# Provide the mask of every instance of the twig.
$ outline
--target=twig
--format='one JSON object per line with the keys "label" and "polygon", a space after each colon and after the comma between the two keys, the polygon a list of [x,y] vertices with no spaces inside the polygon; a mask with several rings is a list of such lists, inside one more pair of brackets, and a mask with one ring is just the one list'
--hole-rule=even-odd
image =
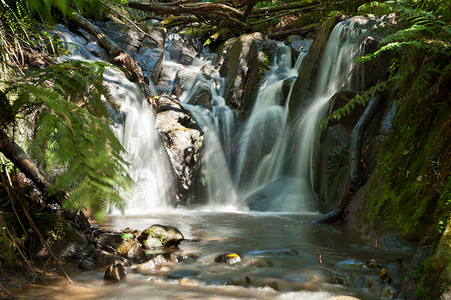
{"label": "twig", "polygon": [[322,258],[320,252],[319,254],[319,250],[317,250],[318,255],[319,259],[319,262],[322,269],[323,269],[335,277],[343,277],[341,278],[345,279],[347,278],[343,275],[332,270],[325,267],[322,261]]}
{"label": "twig", "polygon": [[42,244],[47,250],[52,258],[54,259],[60,269],[61,270],[68,281],[69,284],[72,284],[73,282],[68,275],[60,263],[57,258],[48,244],[45,240],[35,224],[25,204],[21,199],[13,190],[11,186],[8,186],[10,184],[4,180],[4,184],[6,184],[8,188],[15,199],[22,207],[23,210],[27,218],[30,225],[35,233],[36,233]]}
{"label": "twig", "polygon": [[347,83],[352,73],[357,65],[357,63],[354,63],[351,70],[350,71],[346,77],[344,81],[341,86],[341,88],[345,88],[344,87]]}

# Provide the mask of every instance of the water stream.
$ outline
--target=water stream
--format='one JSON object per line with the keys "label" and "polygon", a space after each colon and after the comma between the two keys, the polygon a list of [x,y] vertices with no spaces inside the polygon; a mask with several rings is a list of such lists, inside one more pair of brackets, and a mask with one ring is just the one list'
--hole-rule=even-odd
{"label": "water stream", "polygon": [[[73,286],[66,285],[63,277],[58,275],[48,278],[45,285],[33,286],[22,290],[19,299],[42,297],[48,299],[123,299],[132,296],[138,299],[328,299],[338,295],[350,295],[364,299],[388,298],[398,292],[408,265],[399,260],[409,261],[411,255],[406,252],[390,252],[372,248],[360,238],[360,234],[340,225],[310,225],[309,222],[319,216],[315,211],[315,196],[311,188],[311,162],[320,119],[327,101],[339,89],[351,70],[359,45],[355,40],[364,32],[353,22],[346,21],[338,24],[332,33],[327,46],[309,109],[301,115],[293,128],[288,121],[288,104],[282,93],[282,83],[288,78],[300,76],[298,72],[303,56],[293,66],[290,47],[280,44],[274,61],[262,84],[254,107],[244,122],[227,106],[223,97],[224,80],[216,71],[208,78],[202,74],[201,68],[213,64],[209,59],[196,59],[191,66],[183,66],[166,57],[162,74],[169,83],[159,89],[170,93],[176,73],[182,69],[189,73],[189,86],[180,97],[185,108],[189,109],[205,133],[202,167],[208,182],[208,205],[198,208],[169,208],[166,204],[173,187],[168,173],[169,163],[162,158],[163,149],[154,125],[154,118],[137,87],[114,69],[107,68],[104,79],[112,85],[122,102],[114,130],[127,151],[126,158],[132,163],[130,171],[137,184],[134,192],[130,195],[125,218],[111,215],[103,228],[119,230],[128,227],[140,230],[154,224],[164,224],[178,227],[186,237],[176,252],[180,261],[145,275],[136,272],[130,267],[126,279],[120,283],[112,285],[103,281],[104,270],[86,271],[73,270],[72,278],[77,284]],[[213,96],[211,109],[189,104],[189,100],[199,83],[208,86]],[[224,253],[237,253],[243,258],[241,263],[233,265],[214,263],[214,257]],[[291,132],[297,132],[296,155],[292,162],[287,160],[288,143]],[[391,283],[382,282],[373,261],[384,264],[393,279]],[[361,79],[353,77],[348,80],[350,85]]]}

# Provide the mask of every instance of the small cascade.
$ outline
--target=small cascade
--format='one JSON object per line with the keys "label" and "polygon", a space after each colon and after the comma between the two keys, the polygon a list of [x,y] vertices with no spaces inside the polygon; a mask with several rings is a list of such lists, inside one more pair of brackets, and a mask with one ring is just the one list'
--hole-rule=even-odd
{"label": "small cascade", "polygon": [[[173,69],[182,70],[187,74],[187,79],[186,89],[179,98],[183,106],[190,111],[203,130],[204,134],[204,145],[202,155],[202,165],[203,175],[207,180],[206,184],[208,197],[207,201],[207,205],[219,209],[225,208],[229,210],[235,210],[240,208],[236,191],[230,170],[230,150],[232,147],[235,123],[235,112],[227,106],[223,97],[224,91],[224,80],[219,73],[212,65],[212,60],[200,59],[195,59],[191,65],[187,66],[176,65]],[[191,99],[199,87],[208,88],[211,93],[211,103],[209,109],[203,106],[190,104]],[[174,62],[170,60],[169,65],[174,65]],[[207,53],[206,57],[212,57],[212,55]],[[178,40],[172,35],[171,39]],[[165,59],[170,58],[166,55]]]}
{"label": "small cascade", "polygon": [[121,99],[121,106],[117,116],[114,130],[119,140],[127,152],[123,156],[130,164],[128,171],[135,184],[133,191],[128,195],[124,195],[127,200],[127,205],[125,211],[127,215],[145,214],[156,210],[169,208],[168,199],[173,199],[174,195],[172,195],[173,185],[169,162],[165,159],[166,155],[157,130],[155,124],[155,117],[154,113],[136,84],[132,83],[120,72],[107,68],[104,74],[105,81],[117,83],[112,87],[115,97]]}
{"label": "small cascade", "polygon": [[282,89],[284,81],[291,77],[297,77],[298,74],[296,68],[293,68],[291,62],[291,48],[280,43],[271,69],[259,90],[257,98],[253,109],[245,125],[239,140],[239,153],[236,160],[234,171],[235,184],[240,187],[241,191],[246,194],[276,179],[281,175],[286,145],[286,134],[287,108],[285,107],[286,95],[283,95]]}
{"label": "small cascade", "polygon": [[[244,122],[239,114],[227,106],[224,97],[224,80],[212,64],[213,55],[204,51],[203,57],[174,55],[174,50],[183,38],[175,34],[168,34],[165,49],[165,59],[157,88],[151,87],[156,95],[157,91],[178,96],[182,105],[192,113],[204,132],[201,180],[206,183],[208,201],[199,200],[214,206],[227,206],[239,209],[298,212],[315,210],[315,196],[312,190],[312,163],[320,122],[328,101],[347,81],[346,88],[355,89],[362,78],[350,73],[359,50],[360,38],[365,30],[360,28],[358,22],[350,20],[339,23],[334,29],[327,44],[311,100],[311,106],[299,117],[293,129],[288,122],[288,107],[292,87],[306,53],[302,52],[294,66],[290,47],[280,43],[276,52],[271,67],[261,85],[253,108]],[[104,79],[112,85],[117,98],[121,99],[120,112],[115,112],[116,124],[114,130],[127,152],[124,157],[131,163],[129,171],[136,184],[133,194],[127,196],[127,214],[144,214],[157,208],[165,208],[174,197],[171,168],[155,125],[155,117],[138,88],[113,69],[107,68]],[[207,102],[195,103],[195,96],[199,89],[208,90],[212,96]],[[183,91],[173,91],[178,72],[184,72]],[[87,41],[70,41],[78,46],[78,54],[86,58],[86,54],[80,45]],[[194,52],[199,48],[195,42],[189,41]],[[290,144],[293,140],[290,135],[294,130],[296,137],[295,145]]]}
{"label": "small cascade", "polygon": [[351,19],[341,22],[335,26],[328,40],[321,64],[310,107],[306,109],[299,118],[296,125],[297,135],[297,141],[295,151],[298,154],[289,165],[291,166],[289,173],[294,175],[299,181],[302,187],[302,202],[316,203],[316,198],[312,189],[312,164],[316,142],[317,142],[320,128],[319,123],[322,118],[328,102],[335,93],[343,89],[344,82],[346,85],[346,89],[360,90],[356,83],[363,81],[359,76],[352,72],[355,60],[359,53],[362,35],[366,31],[360,27],[358,22]]}
{"label": "small cascade", "polygon": [[[115,67],[106,67],[104,73],[104,82],[108,87],[119,109],[109,108],[113,121],[111,128],[126,151],[123,158],[130,163],[128,171],[135,184],[132,192],[124,197],[127,203],[125,210],[126,215],[147,214],[159,209],[164,209],[168,207],[168,199],[174,199],[172,178],[169,164],[155,124],[155,116],[142,93],[136,84],[128,80],[124,74]],[[66,45],[71,54],[62,59],[80,60],[91,62],[100,60],[84,47],[88,41],[82,37],[74,34],[61,25],[56,25],[55,32]],[[150,84],[151,90],[156,93],[155,85]],[[111,213],[120,213],[116,210]]]}

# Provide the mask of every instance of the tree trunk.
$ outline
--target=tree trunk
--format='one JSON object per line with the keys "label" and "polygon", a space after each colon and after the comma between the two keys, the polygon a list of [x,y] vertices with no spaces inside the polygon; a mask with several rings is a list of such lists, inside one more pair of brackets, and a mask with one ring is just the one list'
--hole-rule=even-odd
{"label": "tree trunk", "polygon": [[[350,179],[350,192],[354,193],[359,187],[361,177],[361,173],[362,147],[363,136],[369,124],[370,124],[378,110],[383,98],[379,94],[372,97],[369,102],[364,112],[354,127],[351,134],[350,153],[349,157],[350,165],[349,175]],[[343,209],[348,204],[349,200],[342,204]]]}
{"label": "tree trunk", "polygon": [[16,167],[30,179],[32,180],[35,185],[39,188],[44,195],[47,195],[49,186],[49,183],[36,166],[30,159],[27,155],[12,139],[7,136],[4,132],[0,131],[0,152],[4,154],[6,158],[13,162]]}

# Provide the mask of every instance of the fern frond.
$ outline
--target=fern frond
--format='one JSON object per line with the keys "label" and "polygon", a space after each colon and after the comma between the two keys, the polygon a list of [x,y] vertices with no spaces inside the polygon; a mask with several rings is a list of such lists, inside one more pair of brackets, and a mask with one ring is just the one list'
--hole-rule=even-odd
{"label": "fern frond", "polygon": [[32,73],[21,81],[9,82],[4,83],[10,86],[6,95],[11,103],[12,114],[25,113],[24,107],[32,107],[41,109],[37,119],[34,136],[30,143],[30,151],[52,180],[52,185],[49,192],[56,193],[61,190],[71,191],[70,196],[64,204],[67,208],[90,208],[102,214],[107,206],[112,205],[123,208],[125,204],[118,192],[130,188],[131,180],[126,170],[127,162],[121,157],[125,150],[106,124],[101,120],[109,118],[106,106],[105,99],[111,98],[108,91],[103,85],[103,72],[105,64],[69,61],[62,64],[58,64]]}

